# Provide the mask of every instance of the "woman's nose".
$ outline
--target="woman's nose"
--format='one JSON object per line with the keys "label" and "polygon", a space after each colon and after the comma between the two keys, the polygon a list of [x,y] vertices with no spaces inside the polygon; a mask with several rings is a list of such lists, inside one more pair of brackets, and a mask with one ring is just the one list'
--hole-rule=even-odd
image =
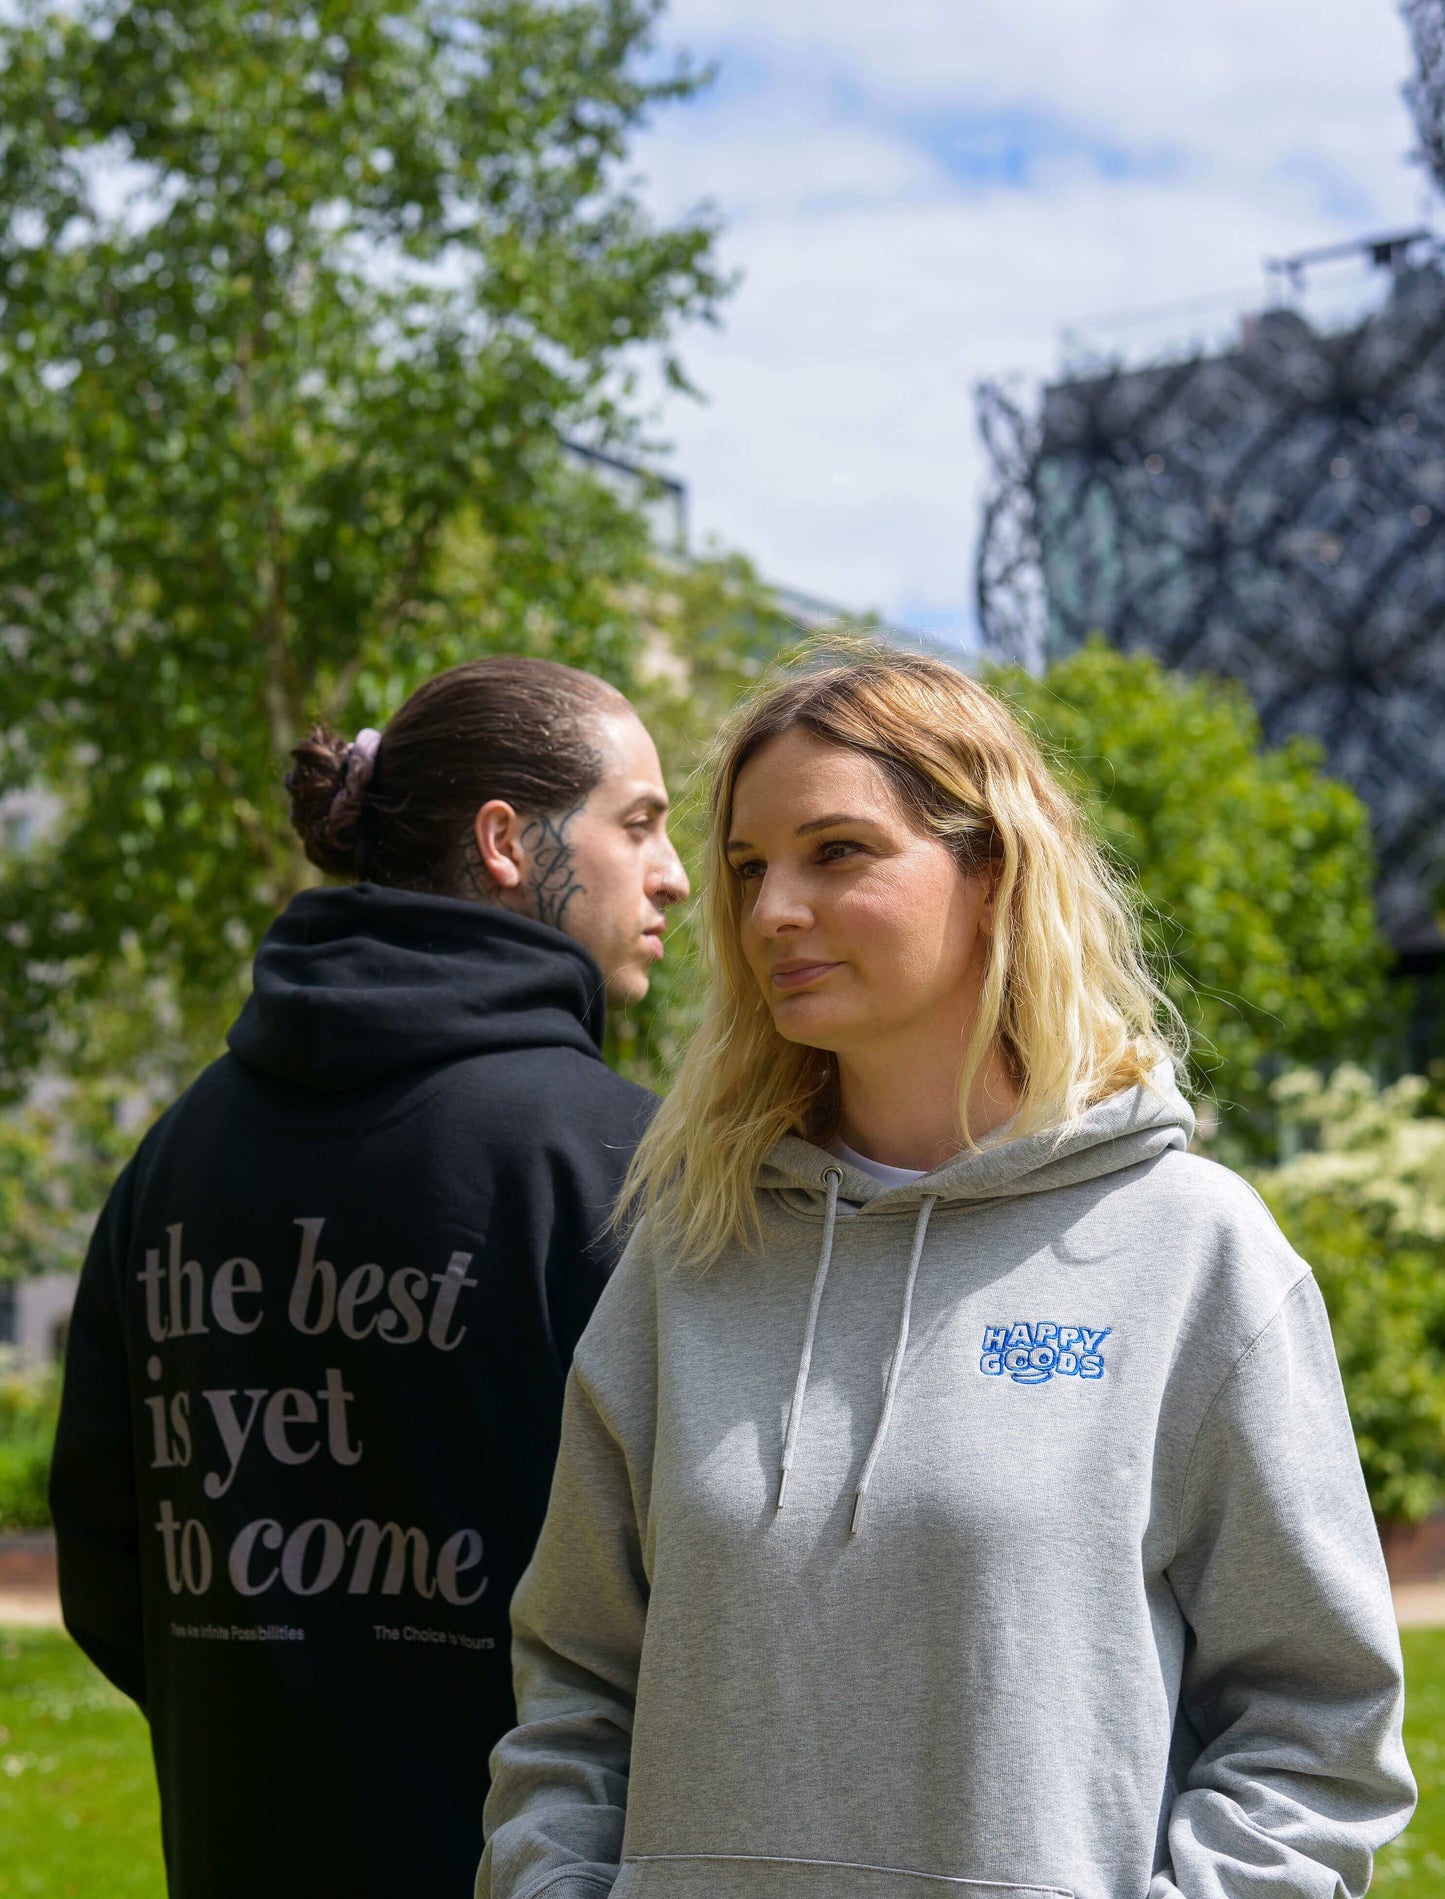
{"label": "woman's nose", "polygon": [[774,870],[768,870],[760,880],[750,915],[751,924],[763,935],[774,936],[789,930],[804,929],[810,926],[812,919],[810,910],[797,884]]}

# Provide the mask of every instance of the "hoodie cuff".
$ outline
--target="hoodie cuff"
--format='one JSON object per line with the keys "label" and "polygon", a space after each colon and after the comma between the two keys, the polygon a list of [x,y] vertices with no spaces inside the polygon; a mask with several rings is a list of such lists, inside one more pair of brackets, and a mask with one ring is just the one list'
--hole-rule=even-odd
{"label": "hoodie cuff", "polygon": [[570,1868],[557,1870],[538,1883],[525,1889],[517,1899],[596,1899],[611,1892],[614,1881],[598,1873],[580,1872]]}

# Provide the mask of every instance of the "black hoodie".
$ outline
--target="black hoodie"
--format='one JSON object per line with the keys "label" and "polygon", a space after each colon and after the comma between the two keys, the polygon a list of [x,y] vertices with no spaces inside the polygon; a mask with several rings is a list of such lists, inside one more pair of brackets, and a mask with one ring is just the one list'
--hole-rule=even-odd
{"label": "black hoodie", "polygon": [[170,1891],[184,1899],[470,1894],[479,1855],[488,1750],[513,1721],[506,1609],[548,1501],[566,1366],[614,1256],[602,1229],[653,1098],[614,1075],[599,1058],[605,1007],[599,968],[569,937],[501,910],[361,885],[298,896],[260,946],[252,995],[216,1061],[154,1127],[110,1195],[87,1258],[72,1321],[51,1491],[66,1625],[99,1666],[144,1708],[152,1727]]}

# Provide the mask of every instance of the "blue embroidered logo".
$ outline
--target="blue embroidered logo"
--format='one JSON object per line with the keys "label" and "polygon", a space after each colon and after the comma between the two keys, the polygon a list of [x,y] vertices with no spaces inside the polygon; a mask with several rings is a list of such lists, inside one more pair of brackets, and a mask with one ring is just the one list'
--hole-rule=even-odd
{"label": "blue embroidered logo", "polygon": [[980,1372],[990,1376],[1008,1376],[1021,1385],[1040,1385],[1056,1375],[1093,1379],[1103,1378],[1106,1369],[1101,1346],[1113,1328],[1092,1331],[1083,1327],[1040,1321],[1031,1326],[1022,1322],[1009,1326],[989,1326],[984,1331]]}

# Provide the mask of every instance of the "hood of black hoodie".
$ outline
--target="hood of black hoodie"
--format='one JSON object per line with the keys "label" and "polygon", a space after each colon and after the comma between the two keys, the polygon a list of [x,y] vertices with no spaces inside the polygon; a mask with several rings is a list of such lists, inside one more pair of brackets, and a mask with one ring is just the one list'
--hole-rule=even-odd
{"label": "hood of black hoodie", "polygon": [[255,957],[253,992],[227,1037],[231,1052],[250,1067],[292,1084],[326,1093],[354,1089],[478,1054],[544,1047],[569,1047],[599,1059],[607,1012],[602,971],[578,943],[556,930],[496,907],[363,883],[301,892],[266,934]]}

